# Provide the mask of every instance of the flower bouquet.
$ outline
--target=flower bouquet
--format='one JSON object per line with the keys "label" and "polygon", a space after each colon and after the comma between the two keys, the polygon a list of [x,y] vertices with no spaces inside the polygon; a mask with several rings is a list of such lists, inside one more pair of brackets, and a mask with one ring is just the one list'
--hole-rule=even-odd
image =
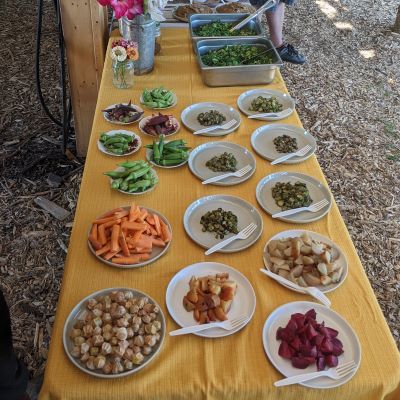
{"label": "flower bouquet", "polygon": [[113,84],[118,88],[129,88],[133,86],[134,72],[134,65],[133,61],[138,60],[139,56],[137,43],[133,41],[130,41],[123,39],[112,42],[111,53],[111,57],[113,61],[112,69],[113,73]]}

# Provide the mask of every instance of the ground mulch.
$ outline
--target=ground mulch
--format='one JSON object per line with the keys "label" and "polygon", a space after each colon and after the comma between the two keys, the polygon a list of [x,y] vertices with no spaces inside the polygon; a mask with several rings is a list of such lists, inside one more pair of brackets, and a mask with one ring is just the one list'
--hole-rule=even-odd
{"label": "ground mulch", "polygon": [[[307,55],[308,63],[304,66],[285,66],[282,72],[291,93],[297,100],[297,109],[305,127],[318,139],[318,157],[396,342],[400,345],[400,184],[400,36],[391,33],[390,28],[395,19],[398,0],[378,1],[350,0],[300,0],[297,6],[288,10],[285,28],[286,39]],[[10,305],[13,325],[15,349],[27,364],[32,377],[42,375],[45,366],[69,238],[81,180],[83,160],[60,154],[60,129],[49,120],[40,107],[35,91],[34,72],[34,37],[37,5],[7,1],[0,5],[1,39],[3,44],[0,50],[2,93],[0,103],[0,285]],[[53,2],[47,0],[45,7],[42,53],[42,81],[46,99],[53,113],[59,118],[60,88],[56,49],[57,41]],[[37,206],[33,199],[39,196],[46,197],[71,213],[62,223]],[[73,137],[69,144],[74,154]],[[54,175],[61,179],[55,183]]]}

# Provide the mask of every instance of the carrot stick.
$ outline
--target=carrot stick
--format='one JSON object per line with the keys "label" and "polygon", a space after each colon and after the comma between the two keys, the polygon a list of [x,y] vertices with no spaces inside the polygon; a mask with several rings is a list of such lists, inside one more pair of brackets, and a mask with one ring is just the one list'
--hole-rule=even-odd
{"label": "carrot stick", "polygon": [[155,228],[159,237],[160,236],[162,235],[160,221],[160,217],[159,219],[158,215],[154,214],[153,217],[154,215],[155,224]]}
{"label": "carrot stick", "polygon": [[119,238],[118,236],[120,247],[121,245],[122,252],[124,256],[129,256],[130,254],[129,249],[126,242],[124,234],[121,229],[121,231],[119,234]]}
{"label": "carrot stick", "polygon": [[100,249],[95,252],[96,255],[99,256],[107,252],[111,249],[111,247],[110,243],[108,243]]}
{"label": "carrot stick", "polygon": [[118,252],[119,254],[120,249],[117,250],[119,251],[110,251],[103,256],[104,259],[108,261],[109,260],[114,257]]}
{"label": "carrot stick", "polygon": [[97,240],[90,234],[88,238],[88,239],[92,245],[95,250],[98,250],[102,248],[102,244]]}
{"label": "carrot stick", "polygon": [[152,238],[152,240],[153,246],[160,247],[165,247],[166,243],[163,240],[155,238]]}
{"label": "carrot stick", "polygon": [[147,260],[150,258],[149,254],[137,254],[139,255],[135,255],[128,257],[113,258],[112,261],[113,263],[126,265],[135,264],[141,261]]}
{"label": "carrot stick", "polygon": [[111,238],[111,251],[117,251],[118,247],[119,249],[120,247],[118,243],[119,239],[120,227],[119,225],[113,225],[112,229]]}
{"label": "carrot stick", "polygon": [[117,218],[121,218],[125,217],[129,215],[129,211],[127,210],[123,210],[121,211],[120,211],[116,213],[115,214],[115,215]]}
{"label": "carrot stick", "polygon": [[136,220],[140,213],[140,211],[137,206],[136,206],[133,202],[129,211],[128,221],[133,222]]}
{"label": "carrot stick", "polygon": [[162,235],[161,236],[164,242],[169,242],[171,239],[171,233],[167,225],[166,225],[162,219],[160,219],[161,231]]}
{"label": "carrot stick", "polygon": [[107,242],[107,240],[105,230],[104,224],[103,224],[98,227],[98,240],[103,247]]}
{"label": "carrot stick", "polygon": [[103,214],[102,218],[106,218],[112,216],[116,215],[114,214],[120,211],[124,211],[123,210],[121,207],[117,207],[119,208],[116,208],[104,214]]}
{"label": "carrot stick", "polygon": [[155,225],[155,223],[154,216],[150,214],[146,217],[146,220],[149,224],[154,225]]}
{"label": "carrot stick", "polygon": [[130,252],[132,254],[138,254],[151,253],[152,251],[152,249],[148,248],[144,248],[137,247],[133,248]]}
{"label": "carrot stick", "polygon": [[118,219],[118,217],[114,216],[110,216],[112,217],[107,217],[98,219],[93,222],[95,224],[101,225],[102,224]]}
{"label": "carrot stick", "polygon": [[140,230],[144,230],[148,227],[143,223],[133,222],[124,222],[122,225],[123,230],[124,228],[137,231]]}
{"label": "carrot stick", "polygon": [[142,235],[140,239],[134,243],[136,247],[149,248],[151,249],[153,244],[152,239],[151,237],[146,235]]}
{"label": "carrot stick", "polygon": [[90,234],[96,241],[98,238],[98,226],[97,224],[93,224],[91,230]]}
{"label": "carrot stick", "polygon": [[140,241],[140,239],[142,235],[142,231],[140,230],[138,231],[136,231],[133,236],[131,240],[131,243],[135,244],[139,239]]}
{"label": "carrot stick", "polygon": [[121,223],[121,219],[118,219],[114,220],[107,222],[103,224],[106,229],[111,227],[117,224],[120,224]]}
{"label": "carrot stick", "polygon": [[140,214],[139,219],[142,221],[144,221],[147,217],[149,215],[148,211],[144,208],[143,207],[140,211]]}
{"label": "carrot stick", "polygon": [[146,222],[147,224],[147,228],[148,226],[147,232],[151,234],[149,235],[152,235],[157,236],[157,232],[150,224]]}

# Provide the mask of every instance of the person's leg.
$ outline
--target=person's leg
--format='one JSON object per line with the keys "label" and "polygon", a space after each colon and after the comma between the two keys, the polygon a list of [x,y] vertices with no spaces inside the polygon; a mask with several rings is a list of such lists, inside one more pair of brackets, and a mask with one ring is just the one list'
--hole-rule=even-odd
{"label": "person's leg", "polygon": [[271,40],[275,47],[279,47],[283,45],[283,32],[282,34],[285,9],[285,4],[282,2],[280,2],[273,11],[267,11],[266,14],[269,30]]}

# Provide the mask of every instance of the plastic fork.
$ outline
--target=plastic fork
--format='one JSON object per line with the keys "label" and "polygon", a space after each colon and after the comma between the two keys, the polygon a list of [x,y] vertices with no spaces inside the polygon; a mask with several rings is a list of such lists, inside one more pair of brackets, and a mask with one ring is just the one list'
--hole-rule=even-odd
{"label": "plastic fork", "polygon": [[238,328],[249,320],[249,316],[243,315],[238,317],[221,322],[218,322],[198,325],[187,327],[172,331],[168,334],[171,336],[183,335],[185,334],[194,333],[214,328],[221,328],[227,330],[233,330]]}
{"label": "plastic fork", "polygon": [[246,166],[237,171],[228,173],[214,177],[208,179],[202,182],[203,186],[204,185],[215,182],[225,179],[229,177],[242,177],[246,174],[251,171],[252,168],[251,165],[246,165]]}
{"label": "plastic fork", "polygon": [[237,122],[235,119],[233,119],[221,125],[215,125],[196,131],[192,133],[195,135],[201,134],[205,133],[210,132],[214,130],[220,129],[225,130],[232,128]]}
{"label": "plastic fork", "polygon": [[279,275],[272,272],[266,269],[261,268],[260,271],[271,278],[289,287],[299,291],[303,293],[307,293],[316,299],[324,305],[330,308],[331,304],[329,299],[324,294],[322,291],[315,287],[304,287],[296,284],[289,280],[284,278]]}
{"label": "plastic fork", "polygon": [[298,213],[304,211],[314,212],[313,213],[320,211],[323,208],[329,204],[329,201],[326,199],[324,199],[320,201],[307,207],[302,207],[288,210],[277,213],[272,215],[272,218],[279,218],[284,217]]}
{"label": "plastic fork", "polygon": [[270,113],[265,113],[253,114],[248,116],[249,119],[266,118],[284,118],[288,116],[292,113],[293,109],[291,108],[289,108],[277,113],[272,112]]}
{"label": "plastic fork", "polygon": [[279,163],[281,163],[291,158],[296,156],[301,157],[305,156],[312,148],[310,145],[306,145],[306,146],[297,151],[283,156],[278,158],[271,162],[271,165],[275,165]]}
{"label": "plastic fork", "polygon": [[237,234],[217,244],[209,249],[205,252],[205,255],[209,255],[225,247],[229,244],[235,240],[239,239],[243,240],[246,239],[256,230],[257,226],[255,223],[252,223],[242,230]]}
{"label": "plastic fork", "polygon": [[322,371],[304,374],[294,376],[283,379],[275,382],[274,385],[278,387],[285,386],[297,383],[301,383],[313,379],[320,377],[326,376],[332,379],[337,380],[341,379],[345,376],[353,372],[357,367],[356,363],[353,361],[349,361],[349,362],[342,364],[337,367]]}

